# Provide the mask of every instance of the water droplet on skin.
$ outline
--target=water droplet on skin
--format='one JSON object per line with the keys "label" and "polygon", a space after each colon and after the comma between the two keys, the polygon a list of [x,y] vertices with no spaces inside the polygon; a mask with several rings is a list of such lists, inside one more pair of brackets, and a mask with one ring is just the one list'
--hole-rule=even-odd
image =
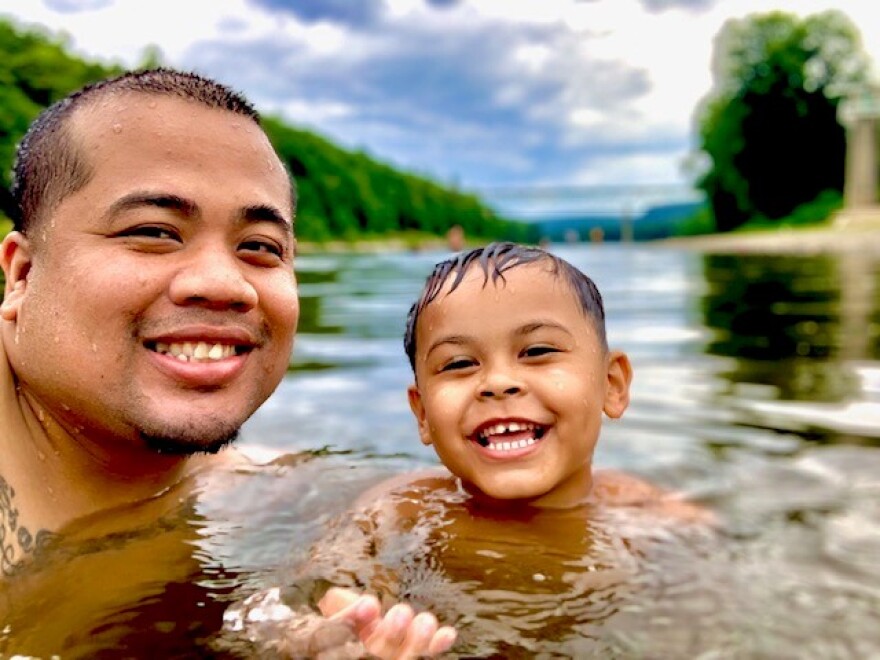
{"label": "water droplet on skin", "polygon": [[117,134],[121,133],[123,129],[122,124],[118,123],[112,125],[112,131]]}

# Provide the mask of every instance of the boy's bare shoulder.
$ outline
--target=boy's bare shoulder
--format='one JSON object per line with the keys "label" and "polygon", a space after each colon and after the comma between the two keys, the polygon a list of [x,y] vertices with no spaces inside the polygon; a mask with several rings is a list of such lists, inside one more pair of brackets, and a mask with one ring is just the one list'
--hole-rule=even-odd
{"label": "boy's bare shoulder", "polygon": [[422,470],[400,474],[381,482],[364,492],[357,500],[356,506],[365,506],[382,500],[392,494],[404,494],[408,492],[422,492],[455,489],[456,485],[455,479],[451,473],[444,468],[428,468]]}
{"label": "boy's bare shoulder", "polygon": [[596,501],[607,506],[636,507],[646,511],[686,522],[703,523],[716,523],[715,515],[708,509],[684,498],[682,494],[665,490],[638,477],[615,470],[597,470],[594,474],[594,480],[592,494]]}

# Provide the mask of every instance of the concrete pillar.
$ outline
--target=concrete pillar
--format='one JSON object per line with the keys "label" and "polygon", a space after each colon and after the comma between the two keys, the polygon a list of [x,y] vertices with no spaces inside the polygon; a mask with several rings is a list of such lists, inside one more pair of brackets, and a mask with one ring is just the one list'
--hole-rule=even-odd
{"label": "concrete pillar", "polygon": [[880,184],[880,138],[880,83],[874,80],[857,90],[840,104],[839,117],[847,132],[844,192],[844,208],[836,214],[834,224],[839,227],[880,226],[880,205],[878,201],[878,188]]}
{"label": "concrete pillar", "polygon": [[869,115],[853,117],[847,129],[847,140],[844,201],[846,208],[861,208],[875,205],[877,201],[877,191],[880,178],[878,174],[877,139],[877,118]]}

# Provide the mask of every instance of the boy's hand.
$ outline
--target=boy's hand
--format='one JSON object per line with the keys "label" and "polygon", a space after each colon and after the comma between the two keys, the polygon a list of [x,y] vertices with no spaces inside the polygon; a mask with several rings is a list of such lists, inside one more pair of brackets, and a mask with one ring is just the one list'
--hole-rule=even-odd
{"label": "boy's hand", "polygon": [[384,660],[411,660],[439,655],[451,647],[456,637],[455,629],[447,626],[439,627],[435,615],[425,612],[415,615],[411,607],[404,604],[394,605],[383,617],[379,600],[375,596],[363,595],[348,589],[330,588],[318,604],[321,614],[296,612],[286,605],[281,598],[279,588],[275,587],[254,594],[228,609],[224,615],[224,633],[230,644],[247,643],[257,655],[271,651],[273,657],[290,658],[313,658],[317,660],[345,660],[368,657]]}
{"label": "boy's hand", "polygon": [[436,617],[427,611],[415,615],[411,607],[405,604],[396,604],[382,617],[380,602],[373,596],[359,594],[351,590],[333,587],[326,593],[319,603],[319,608],[329,622],[344,623],[356,633],[367,653],[385,660],[407,660],[438,655],[450,649],[456,638],[456,631],[448,626],[439,627]]}

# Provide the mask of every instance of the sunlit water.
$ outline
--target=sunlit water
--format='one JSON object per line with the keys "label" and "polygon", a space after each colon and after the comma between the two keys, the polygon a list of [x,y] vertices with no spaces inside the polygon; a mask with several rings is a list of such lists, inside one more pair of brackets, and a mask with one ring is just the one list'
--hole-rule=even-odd
{"label": "sunlit water", "polygon": [[[480,532],[471,539],[475,563],[451,562],[437,583],[421,568],[411,597],[463,628],[460,655],[694,658],[836,658],[880,656],[880,263],[859,255],[806,257],[708,255],[671,249],[606,244],[552,248],[593,277],[605,296],[610,344],[629,352],[635,371],[631,404],[623,419],[606,424],[596,456],[597,466],[621,468],[688,495],[719,513],[720,532],[709,536],[598,511],[564,552],[534,532],[508,535],[505,546],[480,547]],[[390,475],[436,463],[434,453],[419,443],[404,391],[411,378],[401,342],[405,313],[440,253],[300,256],[298,260],[302,314],[291,374],[243,431],[242,446],[263,459],[308,452],[266,467],[220,476],[199,500],[133,532],[60,550],[40,578],[25,576],[15,618],[0,632],[0,655],[17,651],[50,653],[36,641],[49,627],[63,657],[188,656],[254,652],[237,641],[218,645],[215,634],[227,605],[262,587],[291,584],[311,546],[364,489]],[[441,546],[411,548],[399,539],[400,570],[443,559]],[[525,556],[545,560],[544,571],[520,570]],[[98,599],[83,596],[115,588],[120,593]],[[492,559],[495,578],[480,570]],[[168,566],[151,569],[159,556]]]}

